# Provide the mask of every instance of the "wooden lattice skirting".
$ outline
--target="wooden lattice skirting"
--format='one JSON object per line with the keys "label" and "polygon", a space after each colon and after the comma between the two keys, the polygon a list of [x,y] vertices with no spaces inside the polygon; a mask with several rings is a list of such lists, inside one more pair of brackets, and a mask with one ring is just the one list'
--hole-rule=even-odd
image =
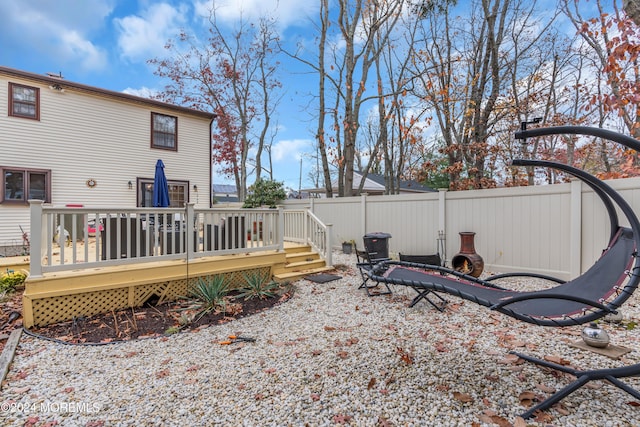
{"label": "wooden lattice skirting", "polygon": [[232,288],[241,287],[244,281],[243,273],[252,272],[272,274],[274,267],[283,265],[285,261],[284,252],[273,252],[247,255],[203,258],[188,263],[178,260],[102,268],[50,274],[40,278],[27,278],[23,300],[24,327],[41,326],[131,307],[138,307],[151,300],[161,303],[175,300],[188,294],[190,285],[194,284],[198,279],[218,274],[225,274]]}

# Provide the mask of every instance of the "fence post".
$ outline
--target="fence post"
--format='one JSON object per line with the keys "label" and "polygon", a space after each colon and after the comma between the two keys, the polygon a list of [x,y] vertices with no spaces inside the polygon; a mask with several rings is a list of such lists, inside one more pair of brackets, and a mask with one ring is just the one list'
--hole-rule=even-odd
{"label": "fence post", "polygon": [[363,236],[368,233],[367,232],[367,193],[362,193],[361,196],[361,222],[360,220],[361,228],[361,236]]}
{"label": "fence post", "polygon": [[571,180],[570,195],[570,206],[571,210],[570,217],[570,243],[569,248],[570,252],[569,257],[569,269],[571,278],[577,277],[581,274],[582,268],[582,185],[582,181],[576,179]]}
{"label": "fence post", "polygon": [[[444,241],[442,243],[443,247],[442,248],[444,253],[440,254],[443,258],[443,261],[446,261],[446,196],[448,189],[444,188],[440,188],[438,191],[438,239],[441,235],[444,237]],[[438,252],[441,248],[437,245]]]}
{"label": "fence post", "polygon": [[35,277],[42,277],[42,245],[43,223],[42,219],[43,205],[43,200],[33,200],[29,199],[30,209],[30,276]]}
{"label": "fence post", "polygon": [[325,224],[326,226],[326,249],[325,247],[326,256],[325,261],[327,266],[332,267],[332,232],[333,234],[332,228],[332,224]]}

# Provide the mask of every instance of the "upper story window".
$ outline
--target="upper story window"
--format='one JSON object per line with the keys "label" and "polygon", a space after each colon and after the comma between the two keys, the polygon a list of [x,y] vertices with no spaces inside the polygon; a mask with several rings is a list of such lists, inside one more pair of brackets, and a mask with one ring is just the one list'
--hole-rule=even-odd
{"label": "upper story window", "polygon": [[151,147],[177,151],[177,117],[155,113],[151,113]]}
{"label": "upper story window", "polygon": [[9,83],[9,115],[11,116],[27,118],[37,120],[40,118],[39,93],[39,88],[31,87],[13,83]]}
{"label": "upper story window", "polygon": [[0,167],[0,203],[25,203],[30,199],[37,199],[49,203],[51,200],[51,171],[47,170]]}

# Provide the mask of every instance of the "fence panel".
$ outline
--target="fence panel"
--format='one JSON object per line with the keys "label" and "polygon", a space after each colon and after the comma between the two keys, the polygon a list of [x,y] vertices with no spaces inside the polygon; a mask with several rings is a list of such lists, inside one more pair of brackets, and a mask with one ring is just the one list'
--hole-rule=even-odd
{"label": "fence panel", "polygon": [[[407,195],[373,196],[307,200],[306,205],[325,223],[333,223],[333,241],[336,248],[344,240],[354,240],[361,244],[362,237],[366,232],[383,231],[392,234],[390,241],[390,254],[404,253],[427,254],[435,252],[438,230],[444,228],[446,239],[446,256],[449,260],[460,248],[459,232],[472,231],[476,233],[475,249],[485,260],[486,269],[500,272],[517,271],[543,272],[566,279],[573,277],[589,268],[605,248],[609,237],[609,224],[604,207],[588,186],[578,181],[571,183],[525,187]],[[640,177],[606,181],[626,199],[636,213],[640,212]],[[285,202],[285,209],[301,207],[299,199],[295,203]],[[620,215],[620,223],[627,226],[627,221]]]}

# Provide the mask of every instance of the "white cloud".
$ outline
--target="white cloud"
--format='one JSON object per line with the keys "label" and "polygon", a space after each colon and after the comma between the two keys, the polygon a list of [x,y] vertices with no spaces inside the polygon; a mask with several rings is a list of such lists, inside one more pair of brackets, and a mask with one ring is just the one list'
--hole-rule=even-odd
{"label": "white cloud", "polygon": [[144,86],[142,87],[137,89],[128,87],[122,91],[123,93],[136,96],[145,98],[152,99],[158,94],[158,90],[150,88]]}
{"label": "white cloud", "polygon": [[31,54],[43,55],[60,64],[79,64],[83,70],[92,71],[102,69],[107,63],[105,50],[99,47],[90,40],[91,34],[103,28],[114,7],[114,0],[87,0],[80,2],[73,0],[44,1],[34,0],[0,0],[0,14],[3,18],[3,23],[0,27],[0,44],[4,46],[16,46]]}
{"label": "white cloud", "polygon": [[268,16],[276,19],[280,28],[285,28],[294,25],[308,25],[308,21],[310,17],[315,17],[319,6],[318,2],[312,1],[285,0],[204,0],[195,2],[196,14],[208,17],[211,9],[215,7],[217,17],[221,22],[232,25],[242,19],[253,22],[256,22],[259,18]]}
{"label": "white cloud", "polygon": [[313,141],[306,139],[296,139],[292,140],[283,140],[279,141],[273,145],[271,151],[272,155],[272,159],[274,162],[289,161],[297,161],[301,158],[304,151],[308,151],[313,144]]}
{"label": "white cloud", "polygon": [[179,33],[181,26],[185,24],[184,15],[188,12],[185,6],[176,8],[166,3],[154,3],[137,15],[132,15],[113,20],[119,32],[118,45],[123,57],[135,62],[139,61],[143,62],[153,57],[162,56],[165,52],[164,47],[168,39],[173,38]]}
{"label": "white cloud", "polygon": [[79,60],[83,69],[88,70],[100,70],[104,68],[107,63],[106,55],[103,49],[98,47],[89,41],[85,39],[75,31],[71,31],[63,34],[61,36],[62,45],[60,47],[61,51],[65,52],[67,57],[80,59]]}

